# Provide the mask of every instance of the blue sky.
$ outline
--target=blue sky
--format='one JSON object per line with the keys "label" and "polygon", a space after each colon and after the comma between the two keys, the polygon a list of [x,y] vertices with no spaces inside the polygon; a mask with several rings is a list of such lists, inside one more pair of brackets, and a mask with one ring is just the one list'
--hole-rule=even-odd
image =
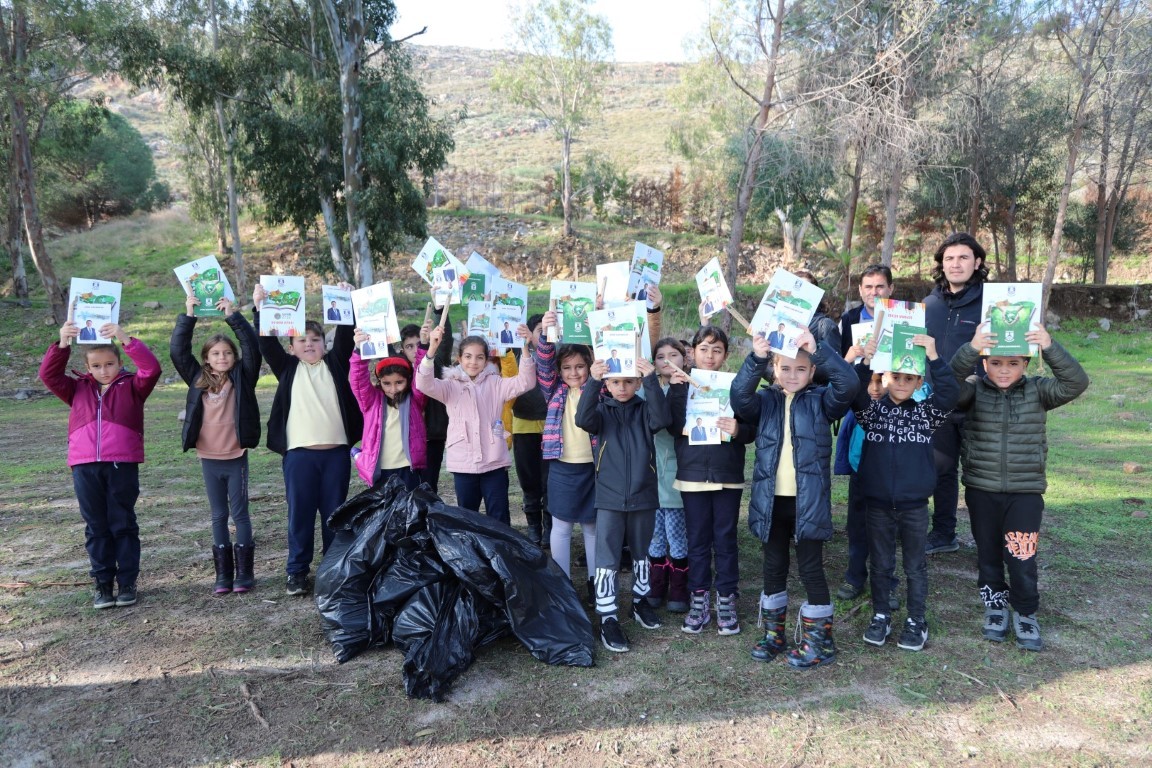
{"label": "blue sky", "polygon": [[[648,61],[655,62],[685,61],[684,38],[700,33],[707,16],[707,0],[595,0],[594,11],[606,17],[612,26],[616,60],[622,62]],[[506,48],[509,7],[507,0],[394,0],[400,16],[392,31],[394,37],[403,37],[427,25],[429,31],[412,41],[422,45],[445,45],[495,49]]]}

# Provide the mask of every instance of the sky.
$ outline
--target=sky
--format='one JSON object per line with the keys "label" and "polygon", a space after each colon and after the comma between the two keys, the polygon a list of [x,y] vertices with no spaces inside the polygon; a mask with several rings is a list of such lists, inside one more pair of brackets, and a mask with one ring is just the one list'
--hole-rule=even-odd
{"label": "sky", "polygon": [[[595,0],[592,7],[595,13],[605,16],[612,27],[616,62],[685,62],[684,39],[702,30],[707,14],[707,0]],[[394,38],[402,38],[427,25],[428,31],[411,41],[416,44],[498,49],[507,48],[508,0],[394,0],[400,17],[391,30]]]}

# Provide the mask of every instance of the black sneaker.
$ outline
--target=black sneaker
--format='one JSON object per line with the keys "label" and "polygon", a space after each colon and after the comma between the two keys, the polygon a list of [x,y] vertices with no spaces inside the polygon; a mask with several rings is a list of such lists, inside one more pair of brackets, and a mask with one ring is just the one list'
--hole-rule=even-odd
{"label": "black sneaker", "polygon": [[875,614],[870,623],[863,636],[864,641],[875,646],[883,646],[891,630],[891,618],[883,614]]}
{"label": "black sneaker", "polygon": [[103,609],[115,607],[116,603],[113,593],[113,586],[111,582],[96,582],[94,592],[93,609]]}
{"label": "black sneaker", "polygon": [[293,596],[306,595],[311,591],[311,585],[307,574],[302,573],[288,574],[286,589],[286,593]]}
{"label": "black sneaker", "polygon": [[624,634],[617,618],[612,616],[601,621],[601,629],[600,636],[602,643],[607,650],[618,653],[628,652],[630,649],[627,637]]}
{"label": "black sneaker", "polygon": [[852,600],[860,596],[863,592],[863,587],[856,586],[848,582],[843,582],[835,593],[835,597],[840,600]]}
{"label": "black sneaker", "polygon": [[632,603],[632,618],[645,629],[657,629],[661,627],[662,623],[655,610],[645,598]]}
{"label": "black sneaker", "polygon": [[925,554],[929,555],[941,553],[949,553],[958,551],[959,547],[958,539],[954,536],[949,539],[938,537],[928,536]]}
{"label": "black sneaker", "polygon": [[125,607],[133,605],[137,602],[137,591],[135,583],[124,585],[120,585],[119,590],[116,596],[115,603],[116,607]]}
{"label": "black sneaker", "polygon": [[904,625],[897,643],[898,648],[911,651],[920,651],[926,643],[929,634],[926,620],[908,617]]}

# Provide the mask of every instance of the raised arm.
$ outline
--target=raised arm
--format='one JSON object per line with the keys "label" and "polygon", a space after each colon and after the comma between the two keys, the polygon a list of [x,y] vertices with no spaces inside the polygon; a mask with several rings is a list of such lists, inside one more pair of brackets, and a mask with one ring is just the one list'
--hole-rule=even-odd
{"label": "raised arm", "polygon": [[761,406],[760,397],[755,393],[768,364],[769,358],[760,356],[752,351],[748,356],[733,381],[731,389],[731,403],[734,413],[745,422],[755,424],[759,422]]}
{"label": "raised arm", "polygon": [[599,409],[600,401],[599,393],[602,385],[601,381],[590,374],[582,388],[582,392],[575,418],[575,425],[593,435],[598,435],[602,427],[602,417]]}
{"label": "raised arm", "polygon": [[828,375],[829,383],[825,388],[822,397],[822,404],[825,416],[832,420],[842,417],[848,410],[852,404],[860,385],[858,377],[849,364],[839,354],[838,348],[823,340],[811,358],[818,370],[822,370]]}
{"label": "raised arm", "polygon": [[238,310],[226,316],[226,321],[233,331],[237,339],[241,352],[242,357],[241,362],[245,376],[254,384],[258,378],[262,361],[259,346],[259,339],[254,328]]}
{"label": "raised arm", "polygon": [[1046,410],[1057,408],[1074,400],[1088,388],[1090,381],[1085,369],[1061,346],[1051,339],[1048,348],[1042,348],[1042,357],[1053,373],[1053,378],[1039,378],[1038,385],[1042,404]]}
{"label": "raised arm", "polygon": [[181,314],[176,317],[175,325],[170,340],[170,357],[179,376],[190,388],[199,375],[201,366],[193,354],[191,348],[191,342],[197,319],[187,314]]}
{"label": "raised arm", "polygon": [[137,370],[133,378],[133,386],[141,399],[147,398],[154,389],[160,378],[162,370],[158,360],[145,343],[134,337],[130,337],[128,342],[123,344],[123,350],[136,366]]}

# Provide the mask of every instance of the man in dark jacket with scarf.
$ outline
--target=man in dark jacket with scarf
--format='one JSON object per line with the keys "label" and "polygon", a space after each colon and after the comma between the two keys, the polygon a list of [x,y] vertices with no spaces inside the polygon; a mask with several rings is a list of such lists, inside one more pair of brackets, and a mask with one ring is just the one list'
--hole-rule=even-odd
{"label": "man in dark jacket with scarf", "polygon": [[644,399],[637,396],[641,380],[634,377],[607,378],[608,397],[600,398],[601,383],[609,369],[606,360],[595,361],[584,386],[575,418],[576,426],[597,437],[596,464],[596,610],[601,622],[601,640],[607,650],[625,653],[630,648],[617,618],[616,582],[623,545],[626,540],[633,557],[633,617],[643,628],[656,629],[662,625],[646,598],[649,591],[649,562],[646,556],[651,542],[659,499],[653,435],[671,424],[670,410],[651,362],[640,358],[636,366],[643,375]]}
{"label": "man in dark jacket with scarf", "polygon": [[[927,334],[934,338],[939,356],[949,362],[958,350],[971,340],[981,320],[983,285],[988,277],[985,251],[970,233],[958,232],[946,237],[936,251],[933,275],[937,287],[924,299]],[[963,413],[954,413],[934,433],[932,443],[935,454],[937,481],[933,496],[932,528],[928,535],[926,553],[931,554],[957,551],[959,546],[956,536],[956,514],[959,487],[958,468],[964,421]]]}

